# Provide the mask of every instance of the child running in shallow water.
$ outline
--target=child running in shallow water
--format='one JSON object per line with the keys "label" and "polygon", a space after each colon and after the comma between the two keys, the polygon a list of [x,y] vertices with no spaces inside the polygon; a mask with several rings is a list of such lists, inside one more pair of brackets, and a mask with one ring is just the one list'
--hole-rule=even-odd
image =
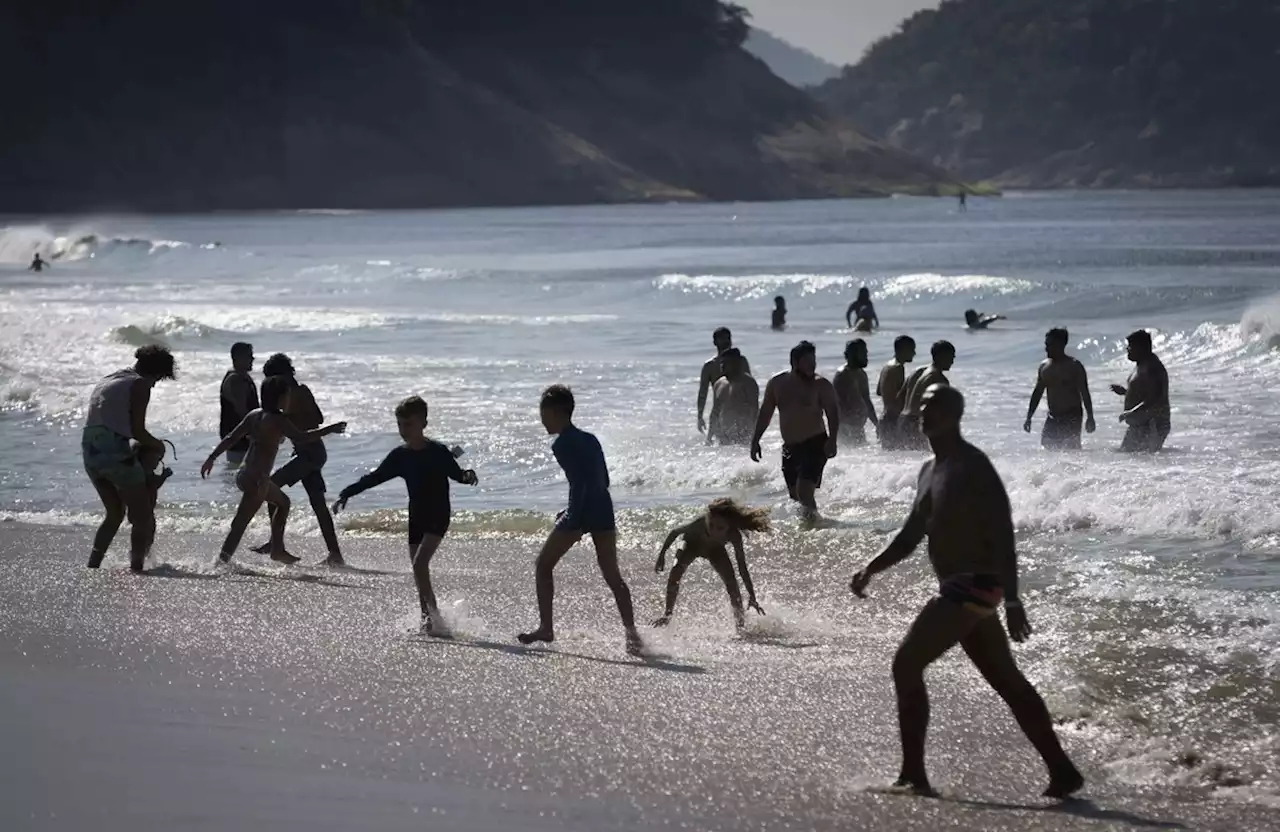
{"label": "child running in shallow water", "polygon": [[447,635],[430,579],[429,564],[447,532],[451,521],[450,479],[469,486],[479,483],[475,471],[462,469],[456,460],[456,453],[440,443],[425,436],[429,412],[427,401],[412,395],[394,409],[399,433],[405,443],[390,452],[376,470],[341,491],[333,507],[334,515],[343,510],[350,498],[397,477],[405,481],[409,499],[408,516],[409,553],[420,602],[422,631],[434,635]]}
{"label": "child running in shallow water", "polygon": [[745,625],[744,608],[733,566],[727,554],[726,543],[732,543],[748,597],[748,605],[759,614],[765,614],[756,599],[744,552],[743,533],[764,532],[770,529],[767,509],[750,509],[729,498],[720,498],[710,503],[703,515],[693,521],[670,532],[659,553],[654,572],[661,574],[664,568],[666,552],[678,538],[683,537],[685,546],[676,552],[676,561],[668,577],[665,611],[662,617],[654,622],[654,626],[665,626],[669,621],[677,600],[681,578],[688,567],[698,558],[706,559],[723,581],[733,609],[737,628],[742,630]]}

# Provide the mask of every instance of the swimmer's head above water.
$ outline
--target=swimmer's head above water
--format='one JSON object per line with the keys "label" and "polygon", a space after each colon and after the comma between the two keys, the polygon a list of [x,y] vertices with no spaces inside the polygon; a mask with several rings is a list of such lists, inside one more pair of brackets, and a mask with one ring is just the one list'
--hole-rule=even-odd
{"label": "swimmer's head above water", "polygon": [[540,404],[540,416],[542,423],[549,434],[555,435],[561,433],[571,422],[575,406],[575,400],[572,392],[567,386],[556,384],[545,389],[541,397]]}
{"label": "swimmer's head above water", "polygon": [[1153,345],[1150,333],[1144,330],[1138,330],[1127,336],[1127,357],[1132,361],[1139,362],[1153,355]]}
{"label": "swimmer's head above water", "polygon": [[733,380],[740,378],[745,372],[745,360],[738,349],[732,347],[723,351],[720,356],[720,363],[721,371],[726,378]]}
{"label": "swimmer's head above water", "polygon": [[290,358],[285,354],[281,353],[277,353],[272,355],[264,362],[263,369],[264,376],[268,377],[279,376],[286,376],[290,377],[294,376],[296,372]]}
{"label": "swimmer's head above water", "polygon": [[944,371],[949,370],[953,366],[956,355],[955,346],[948,341],[943,340],[933,343],[931,351],[932,364],[937,368]]}
{"label": "swimmer's head above water", "polygon": [[921,432],[931,439],[952,434],[958,435],[964,411],[964,399],[960,391],[950,385],[934,384],[927,388],[921,399]]}
{"label": "swimmer's head above water", "polygon": [[713,333],[713,344],[718,352],[723,352],[732,347],[732,337],[730,329],[722,326],[717,328]]}
{"label": "swimmer's head above water", "polygon": [[1046,333],[1045,340],[1045,349],[1047,357],[1055,359],[1064,357],[1069,338],[1068,330],[1064,328],[1055,328],[1050,330]]}

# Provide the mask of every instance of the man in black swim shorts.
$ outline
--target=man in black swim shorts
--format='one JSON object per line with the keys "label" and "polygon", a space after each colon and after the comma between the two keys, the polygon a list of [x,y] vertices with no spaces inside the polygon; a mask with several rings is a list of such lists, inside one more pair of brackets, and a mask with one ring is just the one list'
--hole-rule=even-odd
{"label": "man in black swim shorts", "polygon": [[790,497],[803,505],[805,514],[811,519],[817,516],[815,491],[820,485],[827,460],[836,455],[840,416],[835,389],[831,382],[816,373],[816,349],[812,343],[804,340],[791,350],[791,370],[775,376],[767,383],[751,446],[751,459],[758,462],[762,456],[760,441],[771,423],[775,408],[779,415],[780,430],[783,440],[782,469]]}

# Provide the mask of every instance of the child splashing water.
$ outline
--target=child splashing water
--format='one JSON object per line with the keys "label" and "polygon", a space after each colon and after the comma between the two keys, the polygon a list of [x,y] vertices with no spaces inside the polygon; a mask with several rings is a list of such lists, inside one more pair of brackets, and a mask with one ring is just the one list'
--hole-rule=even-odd
{"label": "child splashing water", "polygon": [[748,605],[761,615],[765,614],[757,601],[745,557],[743,533],[770,531],[768,509],[749,509],[729,498],[720,498],[710,503],[703,514],[693,521],[670,532],[659,553],[654,571],[659,574],[664,570],[666,552],[678,538],[683,537],[685,545],[678,551],[668,579],[664,615],[654,622],[654,626],[664,626],[669,622],[678,597],[680,582],[687,568],[698,558],[706,559],[724,582],[734,613],[736,626],[740,630],[745,627],[744,609],[733,565],[728,556],[725,544],[732,543],[748,598]]}

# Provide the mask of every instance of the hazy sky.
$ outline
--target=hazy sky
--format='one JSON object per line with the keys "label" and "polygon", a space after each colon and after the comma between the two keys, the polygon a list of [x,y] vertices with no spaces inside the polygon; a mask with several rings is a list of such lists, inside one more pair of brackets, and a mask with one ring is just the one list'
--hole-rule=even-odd
{"label": "hazy sky", "polygon": [[736,0],[751,11],[754,24],[837,64],[855,63],[871,42],[895,30],[902,21],[917,10],[938,6],[941,0]]}

